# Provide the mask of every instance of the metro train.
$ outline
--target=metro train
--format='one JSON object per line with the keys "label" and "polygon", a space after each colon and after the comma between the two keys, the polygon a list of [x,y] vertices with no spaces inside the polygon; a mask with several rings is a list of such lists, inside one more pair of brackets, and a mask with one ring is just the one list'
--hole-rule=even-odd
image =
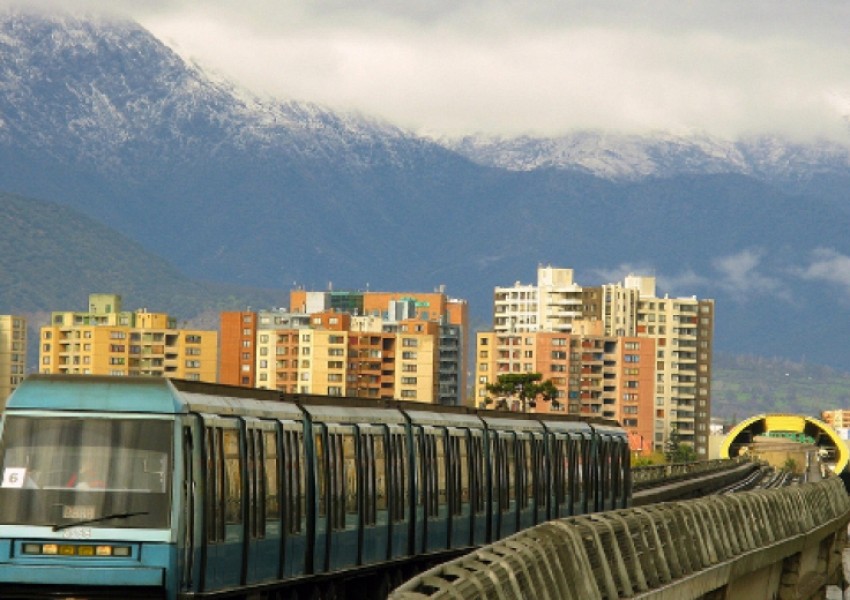
{"label": "metro train", "polygon": [[275,391],[158,378],[32,375],[8,398],[0,434],[0,598],[58,597],[63,598],[341,598],[378,598],[417,570],[549,519],[629,506],[631,486],[626,432],[610,421],[477,410],[415,403],[283,394]]}

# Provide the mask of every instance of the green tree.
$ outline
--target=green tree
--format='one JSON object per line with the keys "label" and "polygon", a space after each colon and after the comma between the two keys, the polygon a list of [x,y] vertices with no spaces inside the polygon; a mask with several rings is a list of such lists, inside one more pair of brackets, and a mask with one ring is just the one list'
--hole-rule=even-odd
{"label": "green tree", "polygon": [[692,445],[681,442],[677,430],[673,429],[668,440],[665,445],[665,455],[668,462],[674,463],[693,462],[697,460],[697,455],[695,450]]}
{"label": "green tree", "polygon": [[522,411],[525,412],[529,408],[534,408],[538,399],[549,402],[556,402],[557,388],[551,380],[543,380],[541,373],[506,373],[498,376],[495,382],[487,385],[487,390],[490,395],[488,403],[495,401],[497,408],[507,408],[507,400],[514,398],[520,401]]}

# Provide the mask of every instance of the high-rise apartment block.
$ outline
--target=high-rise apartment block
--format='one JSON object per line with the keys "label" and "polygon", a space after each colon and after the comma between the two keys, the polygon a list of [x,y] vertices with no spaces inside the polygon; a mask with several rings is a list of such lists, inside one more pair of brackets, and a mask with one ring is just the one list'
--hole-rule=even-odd
{"label": "high-rise apartment block", "polygon": [[555,402],[541,409],[618,419],[632,435],[633,447],[662,449],[672,437],[694,446],[699,456],[707,456],[708,446],[714,302],[693,297],[682,298],[656,297],[654,277],[629,276],[621,283],[590,287],[575,284],[572,270],[540,266],[537,285],[518,284],[494,289],[494,331],[478,333],[475,394],[478,403],[488,400],[487,386],[503,373],[540,372],[544,378],[552,380],[559,392]]}
{"label": "high-rise apartment block", "polygon": [[217,381],[218,343],[218,332],[210,330],[177,329],[175,319],[164,313],[152,313],[144,309],[133,311],[123,311],[121,296],[113,294],[90,294],[88,311],[52,312],[50,324],[41,328],[39,365],[41,373],[85,374],[123,376],[161,376],[192,380],[213,382]]}
{"label": "high-rise apartment block", "polygon": [[287,392],[406,400],[454,405],[465,402],[466,351],[468,335],[467,302],[446,297],[445,293],[322,292],[297,290],[290,293],[290,310],[247,311],[221,313],[221,382],[237,385],[277,389]]}
{"label": "high-rise apartment block", "polygon": [[25,376],[27,347],[27,322],[24,317],[15,315],[0,315],[0,410],[5,406],[5,401],[21,382]]}

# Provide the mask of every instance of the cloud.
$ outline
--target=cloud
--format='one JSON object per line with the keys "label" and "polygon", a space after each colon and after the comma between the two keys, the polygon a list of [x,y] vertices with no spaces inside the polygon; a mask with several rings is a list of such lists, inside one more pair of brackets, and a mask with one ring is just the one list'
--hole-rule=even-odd
{"label": "cloud", "polygon": [[816,281],[822,281],[843,287],[850,293],[850,257],[828,248],[818,248],[811,253],[811,261],[808,266],[793,270],[794,274],[805,280]]}
{"label": "cloud", "polygon": [[799,138],[828,137],[844,140],[847,130],[843,117],[850,111],[850,37],[846,36],[850,6],[825,0],[801,3],[788,0],[739,2],[734,0],[599,2],[535,0],[526,3],[468,0],[399,3],[386,0],[293,0],[277,3],[260,0],[190,2],[186,0],[33,0],[27,3],[49,8],[100,9],[131,15],[185,57],[262,95],[313,101],[338,109],[357,110],[420,132],[450,135],[474,133],[555,135],[584,128],[641,134],[653,130],[707,133],[727,137],[757,133],[782,133]]}

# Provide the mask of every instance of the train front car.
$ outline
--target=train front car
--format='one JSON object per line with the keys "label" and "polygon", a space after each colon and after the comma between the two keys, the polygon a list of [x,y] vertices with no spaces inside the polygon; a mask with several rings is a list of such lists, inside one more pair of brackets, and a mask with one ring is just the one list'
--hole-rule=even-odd
{"label": "train front car", "polygon": [[157,413],[157,408],[175,410],[165,381],[87,377],[33,376],[27,379],[9,399],[3,419],[0,444],[0,598],[66,597],[83,598],[112,597],[165,598],[176,558],[174,525],[178,518],[172,504],[175,435],[174,414]]}

